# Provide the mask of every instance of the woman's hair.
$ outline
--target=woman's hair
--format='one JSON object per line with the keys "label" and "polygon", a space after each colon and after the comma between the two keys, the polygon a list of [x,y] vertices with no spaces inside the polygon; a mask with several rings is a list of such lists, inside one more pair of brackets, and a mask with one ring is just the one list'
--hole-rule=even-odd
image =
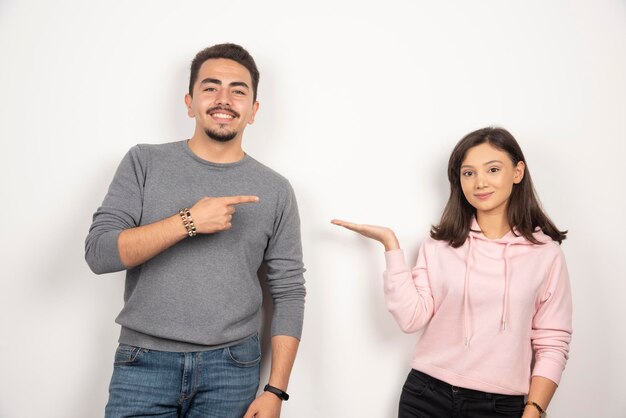
{"label": "woman's hair", "polygon": [[445,207],[439,225],[433,225],[430,234],[433,239],[447,241],[454,248],[460,247],[465,241],[470,231],[472,218],[476,212],[475,208],[468,203],[461,188],[460,168],[467,152],[471,148],[480,144],[487,143],[494,147],[507,153],[515,167],[522,160],[526,165],[524,176],[519,184],[514,184],[508,203],[507,216],[509,224],[513,230],[534,244],[541,244],[532,234],[538,226],[544,233],[560,243],[566,238],[567,231],[560,231],[543,211],[536,195],[528,167],[521,149],[514,137],[506,129],[495,127],[487,127],[468,134],[459,141],[451,153],[448,165],[448,177],[450,184],[450,197]]}

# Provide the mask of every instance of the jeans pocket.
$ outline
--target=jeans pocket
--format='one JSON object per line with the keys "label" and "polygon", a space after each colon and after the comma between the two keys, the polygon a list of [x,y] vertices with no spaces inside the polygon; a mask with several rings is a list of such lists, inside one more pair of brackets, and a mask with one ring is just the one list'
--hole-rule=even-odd
{"label": "jeans pocket", "polygon": [[229,361],[239,367],[252,367],[257,365],[261,359],[261,353],[259,340],[257,333],[251,337],[235,345],[225,348],[225,352]]}
{"label": "jeans pocket", "polygon": [[123,344],[120,344],[117,349],[115,354],[114,365],[127,365],[135,363],[139,360],[139,355],[145,350],[139,347],[132,346]]}
{"label": "jeans pocket", "polygon": [[412,394],[417,396],[421,396],[429,386],[428,382],[422,377],[418,374],[413,371],[412,370],[409,374],[403,387],[403,391],[406,391]]}
{"label": "jeans pocket", "polygon": [[503,414],[517,414],[522,415],[524,407],[523,397],[514,395],[499,395],[493,397],[493,410],[498,413]]}

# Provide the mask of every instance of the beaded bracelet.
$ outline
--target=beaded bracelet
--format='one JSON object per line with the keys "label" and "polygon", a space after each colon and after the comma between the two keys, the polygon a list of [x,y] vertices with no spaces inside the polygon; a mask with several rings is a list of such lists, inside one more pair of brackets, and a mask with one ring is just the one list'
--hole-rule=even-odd
{"label": "beaded bracelet", "polygon": [[184,208],[179,211],[179,214],[181,217],[183,224],[185,227],[189,236],[193,237],[197,235],[196,228],[193,222],[193,218],[192,217],[189,209],[188,208]]}

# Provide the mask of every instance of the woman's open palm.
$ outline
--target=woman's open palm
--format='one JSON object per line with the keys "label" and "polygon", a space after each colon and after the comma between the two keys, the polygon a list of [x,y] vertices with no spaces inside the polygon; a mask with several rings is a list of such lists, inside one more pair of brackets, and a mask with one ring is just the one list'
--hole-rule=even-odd
{"label": "woman's open palm", "polygon": [[337,219],[332,219],[331,223],[345,228],[358,233],[366,237],[380,242],[385,246],[385,250],[389,251],[397,249],[400,247],[394,231],[387,227],[364,224],[359,224]]}

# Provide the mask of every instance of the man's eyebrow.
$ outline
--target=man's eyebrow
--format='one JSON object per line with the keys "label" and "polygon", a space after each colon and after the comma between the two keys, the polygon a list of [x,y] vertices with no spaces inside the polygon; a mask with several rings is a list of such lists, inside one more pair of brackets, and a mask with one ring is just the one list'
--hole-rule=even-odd
{"label": "man's eyebrow", "polygon": [[[206,78],[202,80],[200,84],[207,84],[211,83],[213,84],[222,85],[222,81],[218,79],[210,78]],[[232,82],[228,85],[231,87],[244,87],[248,89],[250,89],[250,88],[247,83],[246,83],[242,81],[234,81],[236,82]]]}
{"label": "man's eyebrow", "polygon": [[211,83],[220,85],[222,84],[221,80],[212,78],[206,78],[201,81],[201,84],[206,84]]}
{"label": "man's eyebrow", "polygon": [[247,83],[240,81],[236,81],[238,82],[231,82],[229,85],[229,86],[234,87],[244,87],[248,89],[250,89],[250,88],[247,84]]}

